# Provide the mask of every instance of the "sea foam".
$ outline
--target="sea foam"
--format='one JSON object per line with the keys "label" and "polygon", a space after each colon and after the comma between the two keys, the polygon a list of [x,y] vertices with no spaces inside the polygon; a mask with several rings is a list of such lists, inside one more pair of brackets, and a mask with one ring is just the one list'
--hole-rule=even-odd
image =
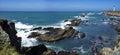
{"label": "sea foam", "polygon": [[[15,26],[17,30],[17,36],[22,38],[21,45],[22,46],[27,47],[31,46],[35,46],[39,44],[39,42],[34,38],[27,38],[29,34],[30,36],[30,33],[35,32],[37,31],[30,31],[31,28],[33,28],[33,25],[27,25],[20,22],[17,22],[15,25]],[[24,29],[24,30],[23,31],[23,29]]]}

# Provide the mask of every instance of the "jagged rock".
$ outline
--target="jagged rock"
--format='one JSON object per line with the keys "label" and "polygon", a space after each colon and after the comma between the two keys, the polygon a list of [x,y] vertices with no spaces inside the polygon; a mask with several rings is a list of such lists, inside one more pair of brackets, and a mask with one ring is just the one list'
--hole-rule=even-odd
{"label": "jagged rock", "polygon": [[68,20],[64,20],[64,22],[70,21]]}
{"label": "jagged rock", "polygon": [[75,35],[76,31],[76,30],[72,28],[74,27],[67,27],[64,29],[58,28],[48,27],[50,28],[44,28],[44,30],[50,31],[45,33],[46,34],[40,34],[35,32],[31,33],[28,37],[37,37],[37,40],[41,41],[45,41],[50,42],[56,41],[66,38],[70,37],[74,35]]}
{"label": "jagged rock", "polygon": [[105,47],[101,49],[99,54],[102,55],[113,55],[113,50],[111,48]]}
{"label": "jagged rock", "polygon": [[76,52],[70,52],[64,51],[60,51],[56,54],[59,55],[80,55]]}
{"label": "jagged rock", "polygon": [[13,22],[9,22],[5,19],[0,19],[0,25],[3,30],[9,35],[11,45],[15,47],[16,47],[17,50],[20,51],[21,43],[21,38],[16,36],[17,31],[15,29],[15,24]]}
{"label": "jagged rock", "polygon": [[35,30],[41,30],[43,28],[41,27],[36,27],[38,28],[34,28],[30,31]]}
{"label": "jagged rock", "polygon": [[33,32],[27,37],[30,38],[36,37],[41,35],[41,34],[37,32]]}

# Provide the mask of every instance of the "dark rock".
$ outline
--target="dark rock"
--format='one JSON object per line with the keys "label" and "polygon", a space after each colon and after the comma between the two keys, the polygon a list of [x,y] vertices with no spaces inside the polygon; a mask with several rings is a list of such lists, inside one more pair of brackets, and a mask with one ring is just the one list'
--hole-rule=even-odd
{"label": "dark rock", "polygon": [[100,35],[99,38],[98,36],[99,40],[103,41],[103,39]]}
{"label": "dark rock", "polygon": [[86,36],[84,32],[81,33],[81,38],[84,38]]}
{"label": "dark rock", "polygon": [[70,21],[68,20],[64,20],[64,22]]}
{"label": "dark rock", "polygon": [[43,28],[41,27],[36,27],[38,28],[34,28],[30,31],[35,30],[41,30]]}
{"label": "dark rock", "polygon": [[116,27],[115,30],[119,32],[120,32],[120,27]]}
{"label": "dark rock", "polygon": [[41,34],[37,32],[33,32],[27,37],[30,38],[36,37],[41,35]]}
{"label": "dark rock", "polygon": [[84,37],[85,39],[86,34],[84,32],[80,32],[76,35],[78,35],[78,37],[83,39]]}
{"label": "dark rock", "polygon": [[15,29],[15,24],[12,22],[8,22],[8,21],[4,19],[0,19],[0,25],[5,32],[9,35],[11,45],[15,47],[16,47],[17,50],[20,51],[21,43],[21,38],[16,36],[17,31]]}
{"label": "dark rock", "polygon": [[81,17],[85,17],[85,15],[81,15]]}
{"label": "dark rock", "polygon": [[22,50],[24,54],[25,52],[25,55],[42,55],[43,53],[43,52],[47,51],[47,50],[46,46],[42,44],[42,45],[35,46],[29,47],[23,47]]}
{"label": "dark rock", "polygon": [[56,52],[53,50],[49,49],[46,51],[44,51],[42,55],[56,55]]}
{"label": "dark rock", "polygon": [[59,51],[57,55],[80,55],[76,52],[71,52],[63,51]]}
{"label": "dark rock", "polygon": [[54,27],[46,27],[48,28],[43,28],[43,30],[54,30]]}
{"label": "dark rock", "polygon": [[[53,30],[53,27],[51,31],[51,29],[47,30],[50,31],[44,34],[41,34],[41,35],[37,37],[37,40],[41,41],[45,41],[50,42],[56,41],[66,38],[72,37],[74,34],[75,36],[76,30],[71,27],[67,27],[64,29],[58,28],[54,28]],[[52,32],[52,33],[51,34],[51,32]]]}

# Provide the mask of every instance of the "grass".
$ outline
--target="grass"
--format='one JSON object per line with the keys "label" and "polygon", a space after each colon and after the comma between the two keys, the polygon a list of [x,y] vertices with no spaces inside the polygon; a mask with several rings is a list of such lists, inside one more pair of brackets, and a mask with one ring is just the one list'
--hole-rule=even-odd
{"label": "grass", "polygon": [[16,50],[15,48],[11,46],[9,41],[9,37],[1,28],[0,26],[0,55],[20,55]]}
{"label": "grass", "polygon": [[0,55],[19,55],[19,54],[14,47],[10,46],[10,44],[11,43],[7,42],[3,44],[0,44]]}

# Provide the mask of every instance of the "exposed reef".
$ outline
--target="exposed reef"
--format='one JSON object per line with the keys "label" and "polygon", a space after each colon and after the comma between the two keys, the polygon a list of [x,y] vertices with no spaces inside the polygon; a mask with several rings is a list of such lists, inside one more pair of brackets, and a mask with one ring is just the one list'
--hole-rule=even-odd
{"label": "exposed reef", "polygon": [[72,26],[78,26],[80,23],[81,22],[83,21],[80,19],[74,19],[72,20],[66,20],[63,22],[70,22],[70,23],[65,25],[67,26],[63,28],[65,29],[60,28],[48,27],[45,28],[39,27],[31,29],[31,31],[38,30],[40,30],[49,31],[47,32],[43,34],[42,34],[38,32],[33,32],[27,37],[30,38],[37,38],[37,40],[41,41],[52,42],[61,40],[67,38],[72,37],[77,35],[78,36],[81,38],[84,38],[85,37],[85,33],[81,32],[78,31],[73,28]]}
{"label": "exposed reef", "polygon": [[74,36],[76,36],[74,35],[78,32],[74,29],[72,28],[74,27],[67,27],[64,29],[58,28],[49,27],[42,29],[50,32],[46,32],[45,34],[41,34],[37,32],[33,32],[27,37],[29,38],[34,37],[38,37],[36,38],[40,41],[45,41],[50,42],[57,41],[62,39],[67,38]]}

